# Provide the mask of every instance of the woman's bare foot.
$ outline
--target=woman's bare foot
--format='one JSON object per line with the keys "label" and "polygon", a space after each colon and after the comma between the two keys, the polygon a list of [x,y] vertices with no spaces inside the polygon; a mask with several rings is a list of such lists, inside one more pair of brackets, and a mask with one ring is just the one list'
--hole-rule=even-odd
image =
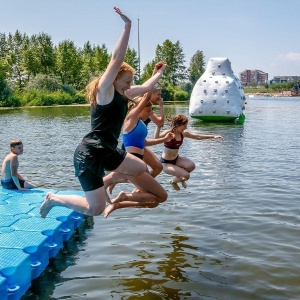
{"label": "woman's bare foot", "polygon": [[187,187],[186,181],[182,181],[181,184],[184,189],[188,188]]}
{"label": "woman's bare foot", "polygon": [[112,183],[108,188],[109,193],[112,194],[112,192],[117,183]]}
{"label": "woman's bare foot", "polygon": [[122,179],[109,185],[107,189],[108,189],[109,193],[112,194],[112,192],[115,186],[119,183],[128,183],[128,180],[126,179]]}
{"label": "woman's bare foot", "polygon": [[172,180],[171,179],[170,183],[174,189],[174,190],[179,191],[180,189],[179,185],[175,182]]}
{"label": "woman's bare foot", "polygon": [[121,191],[117,197],[111,200],[111,204],[113,204],[124,201],[125,199],[126,201],[126,198],[127,194],[123,191]]}
{"label": "woman's bare foot", "polygon": [[117,204],[111,203],[113,204],[109,204],[105,209],[103,214],[105,219],[106,218],[107,218],[110,213],[112,213],[116,208],[117,210]]}
{"label": "woman's bare foot", "polygon": [[42,218],[45,218],[53,206],[52,199],[53,196],[54,198],[54,194],[50,192],[48,193],[47,193],[45,198],[40,208],[40,214]]}

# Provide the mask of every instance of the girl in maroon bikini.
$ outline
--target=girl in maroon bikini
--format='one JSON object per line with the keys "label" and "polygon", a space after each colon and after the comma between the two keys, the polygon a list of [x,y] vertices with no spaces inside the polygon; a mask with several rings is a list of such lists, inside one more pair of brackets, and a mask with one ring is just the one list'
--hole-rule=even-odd
{"label": "girl in maroon bikini", "polygon": [[175,190],[180,190],[178,183],[180,182],[185,189],[187,187],[186,182],[190,177],[190,173],[196,168],[194,162],[187,158],[179,155],[179,149],[183,142],[184,138],[189,138],[198,140],[207,139],[219,139],[223,140],[223,137],[219,135],[206,135],[202,134],[194,133],[187,131],[188,118],[184,115],[179,114],[173,117],[172,120],[170,129],[166,130],[160,134],[160,138],[166,136],[169,132],[173,132],[175,135],[174,139],[164,143],[164,149],[160,160],[163,165],[164,172],[175,177],[170,181],[170,182]]}

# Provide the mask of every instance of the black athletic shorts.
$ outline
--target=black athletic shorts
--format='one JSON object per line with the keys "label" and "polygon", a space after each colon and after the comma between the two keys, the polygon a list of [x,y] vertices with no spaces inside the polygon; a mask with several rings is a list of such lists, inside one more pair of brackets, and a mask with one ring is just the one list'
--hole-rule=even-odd
{"label": "black athletic shorts", "polygon": [[82,187],[85,192],[94,190],[100,188],[104,185],[103,180],[105,170],[112,171],[118,168],[125,158],[127,152],[121,149],[117,148],[113,150],[106,148],[102,148],[97,150],[97,152],[93,156],[89,155],[85,155],[78,146],[74,154],[74,161],[75,173],[79,180]]}

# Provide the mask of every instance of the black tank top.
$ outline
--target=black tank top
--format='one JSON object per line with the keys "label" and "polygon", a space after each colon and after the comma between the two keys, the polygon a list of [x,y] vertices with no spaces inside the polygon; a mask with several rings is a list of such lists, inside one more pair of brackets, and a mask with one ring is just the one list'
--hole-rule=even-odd
{"label": "black tank top", "polygon": [[83,142],[93,148],[109,148],[113,150],[117,147],[118,143],[118,139],[123,125],[124,120],[128,111],[127,100],[120,94],[115,90],[114,97],[111,103],[104,105],[99,105],[97,104],[95,108],[91,107],[91,123],[92,131],[83,138]]}
{"label": "black tank top", "polygon": [[148,125],[151,121],[151,120],[152,119],[148,118],[144,121],[142,122],[144,122],[147,127]]}

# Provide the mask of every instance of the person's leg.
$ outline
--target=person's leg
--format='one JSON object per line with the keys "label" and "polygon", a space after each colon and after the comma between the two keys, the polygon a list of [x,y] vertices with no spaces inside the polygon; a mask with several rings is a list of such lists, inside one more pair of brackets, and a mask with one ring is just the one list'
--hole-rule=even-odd
{"label": "person's leg", "polygon": [[[174,177],[170,182],[170,183],[175,190],[180,190],[180,188],[178,185],[179,182],[181,182],[183,187],[185,188],[187,187],[185,181],[187,181],[190,177],[190,176],[189,172],[182,167],[180,166],[183,165],[181,162],[185,162],[184,158],[180,157],[178,157],[176,161],[176,165],[169,163],[163,163],[164,172],[167,174],[174,176]],[[191,165],[190,168],[191,170]]]}
{"label": "person's leg", "polygon": [[147,147],[145,147],[144,152],[144,160],[147,165],[151,167],[152,170],[150,172],[151,176],[155,178],[156,176],[160,174],[163,169],[162,163],[159,160],[152,150],[151,150]]}
{"label": "person's leg", "polygon": [[143,174],[131,178],[128,180],[138,188],[140,192],[136,193],[130,193],[120,192],[118,196],[115,199],[111,200],[111,204],[107,206],[104,212],[104,217],[106,217],[112,212],[117,209],[121,208],[130,207],[138,207],[142,208],[155,207],[160,203],[166,201],[168,195],[161,185],[148,173],[144,172]]}
{"label": "person's leg", "polygon": [[105,188],[108,188],[112,185],[116,183],[126,182],[128,180],[132,177],[134,177],[146,172],[147,168],[145,163],[140,159],[133,155],[129,153],[127,153],[124,159],[120,165],[114,170],[103,178]]}
{"label": "person's leg", "polygon": [[195,168],[196,167],[194,162],[191,160],[185,157],[178,156],[178,158],[176,162],[176,165],[184,169],[188,172],[191,173]]}
{"label": "person's leg", "polygon": [[46,196],[45,199],[40,208],[40,214],[42,218],[45,218],[51,209],[55,206],[63,206],[73,210],[80,213],[93,216],[100,215],[104,210],[106,205],[106,201],[109,201],[109,198],[104,187],[102,187],[92,191],[85,192],[85,197],[77,195],[60,195],[49,192]]}
{"label": "person's leg", "polygon": [[79,181],[85,193],[85,197],[77,195],[60,195],[52,193],[48,193],[45,198],[45,199],[40,208],[40,213],[43,218],[48,214],[52,207],[57,206],[63,206],[83,214],[95,216],[101,214],[105,208],[106,202],[110,202],[110,201],[103,183],[102,176],[95,174],[91,169],[86,169],[83,173],[78,176]]}
{"label": "person's leg", "polygon": [[33,184],[29,183],[31,182],[25,181],[24,184],[24,188],[31,189],[38,187],[37,186]]}

